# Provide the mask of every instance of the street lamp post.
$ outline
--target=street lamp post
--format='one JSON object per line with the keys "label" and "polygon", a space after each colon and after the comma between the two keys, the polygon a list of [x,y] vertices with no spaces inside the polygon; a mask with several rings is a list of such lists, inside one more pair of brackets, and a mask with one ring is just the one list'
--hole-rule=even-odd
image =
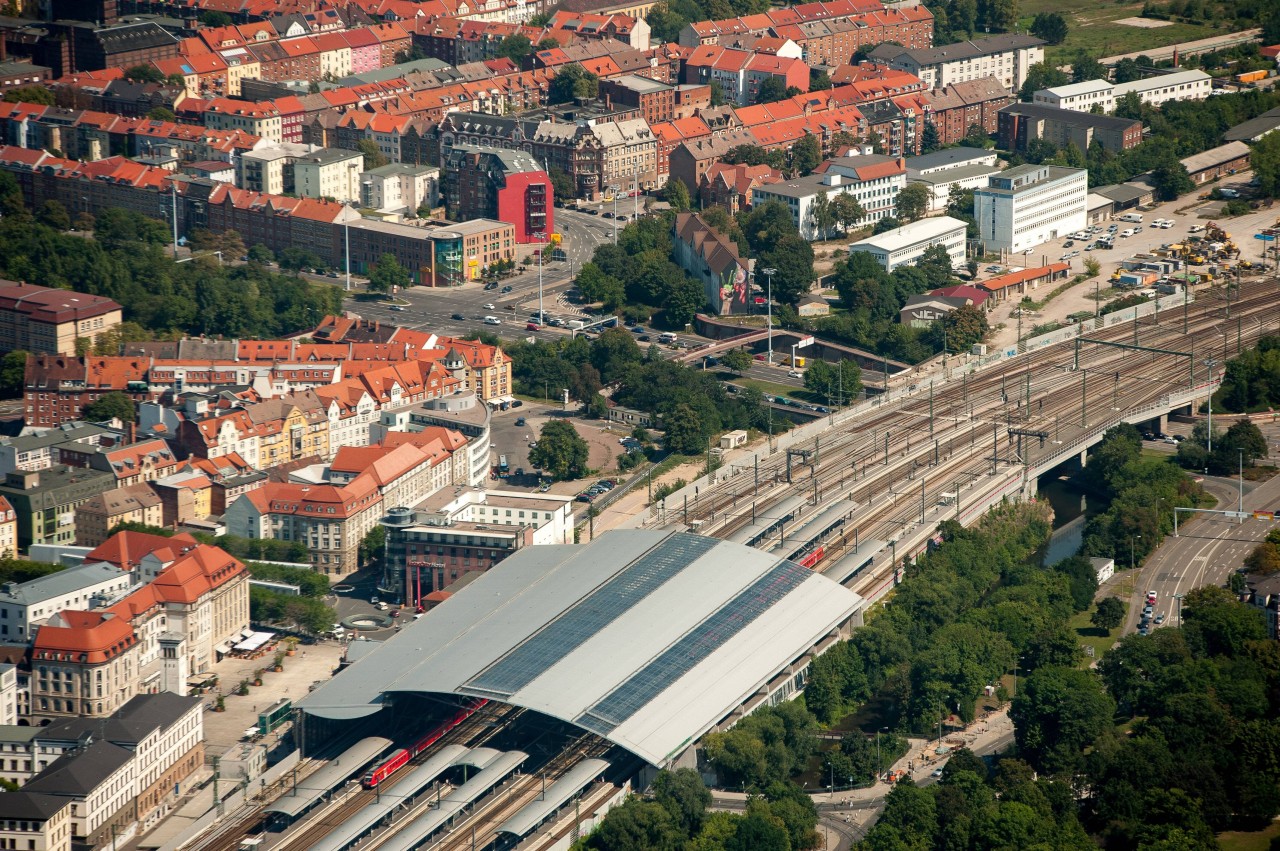
{"label": "street lamp post", "polygon": [[617,226],[617,195],[620,190],[619,186],[614,185],[609,187],[611,193],[613,198],[613,243],[617,244],[617,235],[618,231]]}
{"label": "street lamp post", "polygon": [[1205,361],[1206,367],[1206,371],[1208,399],[1208,420],[1207,439],[1208,443],[1207,448],[1210,456],[1212,452],[1212,398],[1213,388],[1211,387],[1212,377],[1212,370],[1217,362],[1212,357]]}
{"label": "street lamp post", "polygon": [[761,270],[766,276],[767,280],[767,294],[766,298],[768,343],[767,344],[767,363],[772,366],[772,324],[771,315],[772,301],[771,292],[772,276],[776,273],[776,269],[772,267],[768,267]]}
{"label": "street lamp post", "polygon": [[538,255],[538,320],[540,325],[544,323],[545,319],[543,311],[543,256],[545,249],[546,234],[543,232],[538,232],[532,234],[541,244]]}
{"label": "street lamp post", "polygon": [[1130,535],[1131,551],[1131,563],[1130,568],[1133,569],[1135,564],[1135,539],[1139,539],[1143,536],[1139,535]]}

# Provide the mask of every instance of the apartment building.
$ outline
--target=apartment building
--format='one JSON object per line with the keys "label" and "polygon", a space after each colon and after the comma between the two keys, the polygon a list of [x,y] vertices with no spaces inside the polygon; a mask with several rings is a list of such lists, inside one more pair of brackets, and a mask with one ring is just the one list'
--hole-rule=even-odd
{"label": "apartment building", "polygon": [[817,173],[783,182],[758,186],[753,193],[753,203],[757,205],[775,200],[786,205],[799,232],[806,240],[829,239],[844,230],[838,223],[824,224],[818,220],[818,198],[829,200],[839,194],[848,193],[855,197],[866,213],[861,223],[874,222],[894,214],[897,196],[906,183],[906,168],[904,159],[878,155],[836,157],[824,164]]}
{"label": "apartment building", "polygon": [[515,227],[515,238],[518,243],[549,242],[554,231],[554,195],[550,177],[533,156],[522,151],[486,149],[469,145],[457,145],[446,149],[444,156],[444,192],[447,215],[451,220],[492,219],[510,223]]}
{"label": "apartment building", "polygon": [[278,144],[261,146],[240,156],[236,161],[236,184],[240,189],[276,195],[287,193],[296,193],[294,165],[298,160],[322,149],[312,145],[283,142]]}
{"label": "apartment building", "polygon": [[1114,153],[1130,149],[1141,143],[1143,136],[1142,122],[1137,120],[1058,108],[1042,104],[1014,103],[1000,110],[998,117],[998,137],[1000,146],[1005,149],[1023,151],[1035,139],[1045,139],[1060,148],[1072,143],[1084,153],[1094,141]]}
{"label": "apartment building", "polygon": [[951,268],[963,268],[966,260],[966,223],[948,216],[922,219],[850,244],[849,253],[868,253],[888,272],[905,265],[915,265],[930,248],[941,245],[950,257]]}
{"label": "apartment building", "polygon": [[279,144],[283,141],[281,116],[278,109],[269,100],[257,103],[222,98],[209,101],[203,114],[205,127],[217,130],[240,130],[271,143]]}
{"label": "apartment building", "polygon": [[319,149],[296,159],[293,164],[295,192],[300,196],[333,200],[346,204],[361,199],[361,178],[364,168],[363,155],[358,152],[335,149]]}
{"label": "apartment building", "polygon": [[18,282],[0,280],[0,351],[20,350],[40,354],[76,355],[77,340],[95,341],[103,334],[116,328],[122,320],[122,307],[109,298],[67,290],[50,288]]}
{"label": "apartment building", "polygon": [[[165,524],[163,501],[149,481],[138,484],[115,488],[92,498],[77,506],[75,513],[76,546],[94,547],[103,543],[109,536],[109,532],[121,523],[137,523],[162,528]],[[4,627],[0,625],[0,635]]]}
{"label": "apartment building", "polygon": [[736,244],[707,223],[696,213],[678,213],[673,226],[673,260],[702,284],[705,298],[717,315],[748,312],[752,309],[748,283],[751,261],[740,256]]}
{"label": "apartment building", "polygon": [[1196,69],[1171,72],[1128,82],[1115,84],[1113,88],[1113,96],[1117,101],[1131,93],[1137,94],[1143,104],[1158,106],[1168,101],[1181,100],[1203,100],[1213,92],[1212,79],[1206,72]]}
{"label": "apartment building", "polygon": [[65,796],[24,791],[16,791],[0,796],[0,847],[38,851],[72,851],[72,830],[71,813],[74,802]]}
{"label": "apartment building", "polygon": [[987,249],[1018,253],[1086,227],[1088,186],[1086,170],[1044,165],[1025,165],[1012,168],[990,178],[988,187],[975,190],[975,217]]}
{"label": "apartment building", "polygon": [[24,552],[36,544],[74,544],[76,536],[74,519],[76,508],[87,500],[115,487],[115,476],[109,472],[71,468],[60,464],[41,471],[16,471],[8,473],[0,487],[0,494],[14,509],[17,519],[17,548]]}
{"label": "apartment building", "polygon": [[18,555],[17,531],[17,515],[11,504],[4,497],[0,495],[0,558],[12,558]]}
{"label": "apartment building", "polygon": [[420,208],[434,209],[440,205],[440,169],[431,166],[402,163],[393,163],[361,173],[361,205],[382,213],[394,213],[410,217],[416,216]]}
{"label": "apartment building", "polygon": [[970,40],[943,46],[913,49],[883,43],[868,53],[870,59],[919,77],[930,90],[993,76],[1009,91],[1015,93],[1021,89],[1031,66],[1044,60],[1043,41],[1030,35],[1004,34]]}

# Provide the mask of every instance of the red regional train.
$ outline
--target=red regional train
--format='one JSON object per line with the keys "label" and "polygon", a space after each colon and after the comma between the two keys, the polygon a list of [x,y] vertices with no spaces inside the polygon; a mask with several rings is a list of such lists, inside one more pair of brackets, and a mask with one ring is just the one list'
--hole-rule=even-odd
{"label": "red regional train", "polygon": [[362,786],[367,789],[373,789],[415,757],[440,740],[443,736],[456,727],[488,703],[486,699],[481,699],[462,709],[448,720],[418,740],[409,747],[397,749],[367,773],[361,780]]}

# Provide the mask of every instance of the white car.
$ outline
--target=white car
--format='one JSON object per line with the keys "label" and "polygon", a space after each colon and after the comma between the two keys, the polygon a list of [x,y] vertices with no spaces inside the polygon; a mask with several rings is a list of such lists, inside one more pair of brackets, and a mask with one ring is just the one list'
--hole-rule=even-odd
{"label": "white car", "polygon": [[793,369],[788,372],[788,376],[792,378],[803,378],[803,373],[798,370]]}
{"label": "white car", "polygon": [[1133,229],[1129,228],[1122,231],[1118,234],[1122,238],[1127,238],[1132,236],[1136,233]]}
{"label": "white car", "polygon": [[494,316],[485,316],[483,322],[487,325],[501,325],[501,320]]}
{"label": "white car", "polygon": [[497,309],[493,303],[486,303],[482,305],[482,309],[491,310]]}

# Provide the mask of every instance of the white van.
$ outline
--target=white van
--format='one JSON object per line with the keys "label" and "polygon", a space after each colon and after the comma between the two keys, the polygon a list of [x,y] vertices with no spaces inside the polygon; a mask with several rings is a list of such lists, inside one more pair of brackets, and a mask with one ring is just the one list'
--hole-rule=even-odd
{"label": "white van", "polygon": [[1119,217],[1120,221],[1135,223],[1143,223],[1143,215],[1139,213],[1127,213]]}
{"label": "white van", "polygon": [[483,322],[488,325],[501,325],[501,320],[494,316],[488,315],[490,316],[485,316]]}
{"label": "white van", "polygon": [[664,332],[659,337],[659,342],[666,344],[677,342],[677,337],[675,333],[669,332]]}

